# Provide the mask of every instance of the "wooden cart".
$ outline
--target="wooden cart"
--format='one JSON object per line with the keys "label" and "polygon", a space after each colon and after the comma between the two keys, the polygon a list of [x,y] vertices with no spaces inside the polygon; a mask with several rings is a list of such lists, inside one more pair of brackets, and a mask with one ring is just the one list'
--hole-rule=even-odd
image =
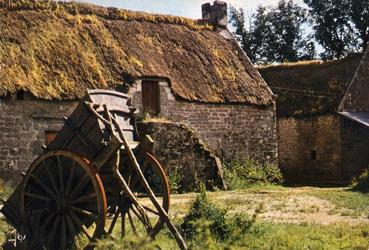
{"label": "wooden cart", "polygon": [[137,236],[144,234],[154,238],[166,223],[182,249],[186,248],[184,241],[169,219],[170,192],[166,175],[160,163],[151,153],[153,142],[150,137],[146,136],[140,139],[135,127],[134,114],[135,109],[131,107],[130,100],[127,95],[115,91],[99,90],[92,90],[69,117],[65,119],[65,124],[50,144],[45,147],[45,152],[32,163],[23,179],[1,210],[11,225],[26,238],[27,249],[52,249],[91,248],[96,239],[111,235],[122,237],[129,234]]}

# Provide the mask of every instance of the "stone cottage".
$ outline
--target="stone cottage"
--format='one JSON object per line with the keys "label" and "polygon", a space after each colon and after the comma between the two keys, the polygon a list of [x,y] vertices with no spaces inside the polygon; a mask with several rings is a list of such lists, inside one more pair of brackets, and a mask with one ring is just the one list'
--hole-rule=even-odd
{"label": "stone cottage", "polygon": [[353,77],[362,55],[358,54],[340,60],[324,62],[316,61],[289,63],[272,66],[260,67],[259,70],[263,77],[272,89],[278,95],[277,102],[277,110],[279,165],[286,179],[290,182],[329,183],[339,183],[347,181],[348,177],[343,173],[344,159],[344,150],[342,142],[342,136],[345,130],[341,130],[340,117],[337,112],[339,104],[346,89]]}
{"label": "stone cottage", "polygon": [[[105,8],[87,4],[44,2],[26,2],[10,4],[0,0],[0,157],[0,173],[23,172],[35,157],[42,152],[41,145],[52,139],[63,123],[63,116],[70,114],[79,99],[84,96],[86,89],[98,88],[118,90],[130,94],[133,102],[141,112],[179,125],[192,133],[188,138],[195,137],[205,156],[214,154],[226,160],[234,157],[248,155],[258,160],[277,163],[276,107],[272,92],[227,29],[227,17],[226,4],[219,1],[202,6],[203,20],[195,20],[171,16],[155,15],[112,8]],[[190,164],[197,168],[196,159],[183,159],[183,166]],[[179,142],[167,147],[184,147],[189,144]],[[160,132],[161,137],[171,133]],[[153,138],[159,141],[164,138]]]}
{"label": "stone cottage", "polygon": [[339,107],[339,112],[341,116],[341,143],[342,165],[342,177],[346,180],[358,175],[364,168],[369,168],[369,47],[363,57],[353,79],[346,92]]}

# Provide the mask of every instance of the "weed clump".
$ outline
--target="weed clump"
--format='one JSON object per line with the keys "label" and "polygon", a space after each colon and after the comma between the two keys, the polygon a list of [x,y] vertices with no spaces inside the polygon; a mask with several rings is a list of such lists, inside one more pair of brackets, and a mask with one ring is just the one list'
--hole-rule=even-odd
{"label": "weed clump", "polygon": [[225,180],[229,189],[239,189],[246,188],[254,184],[281,184],[283,181],[283,176],[279,168],[275,165],[267,163],[262,164],[253,159],[248,157],[241,158],[235,159],[226,164],[224,174]]}
{"label": "weed clump", "polygon": [[217,243],[217,242],[212,233],[210,227],[211,226],[209,222],[208,221],[204,219],[200,219],[193,224],[195,231],[193,232],[194,234],[189,246],[189,249],[194,250],[204,250],[202,249],[217,250],[224,249],[221,244]]}
{"label": "weed clump", "polygon": [[221,209],[209,201],[206,194],[204,185],[202,185],[200,194],[198,194],[186,216],[185,216],[181,225],[181,230],[184,236],[187,240],[189,244],[189,248],[193,250],[202,249],[211,249],[215,250],[222,249],[231,249],[232,246],[243,239],[245,235],[249,233],[256,221],[257,216],[259,212],[257,209],[251,219],[248,215],[242,214],[238,214],[230,216],[227,216],[227,209]]}
{"label": "weed clump", "polygon": [[363,170],[361,174],[353,179],[351,184],[352,190],[356,191],[365,192],[369,192],[369,168]]}
{"label": "weed clump", "polygon": [[1,179],[0,180],[0,205],[2,200],[6,200],[10,195],[13,191],[14,188],[12,184],[6,182]]}
{"label": "weed clump", "polygon": [[97,240],[96,244],[95,245],[95,249],[100,250],[106,250],[104,249],[111,250],[125,249],[136,250],[153,250],[157,249],[157,248],[154,243],[150,238],[138,238],[133,236],[129,236],[117,240],[109,239],[105,239]]}
{"label": "weed clump", "polygon": [[169,184],[171,192],[171,193],[176,194],[180,193],[181,188],[182,186],[181,182],[183,178],[183,175],[179,172],[181,171],[177,169],[173,169],[167,172],[169,172]]}
{"label": "weed clump", "polygon": [[230,225],[226,221],[226,216],[227,210],[222,209],[218,208],[215,204],[211,203],[207,198],[204,185],[200,192],[197,196],[190,209],[190,210],[184,218],[181,227],[183,233],[185,237],[189,239],[193,239],[197,232],[197,228],[201,223],[199,225],[199,220],[209,224],[208,225],[209,229],[211,233],[215,238],[219,240],[223,240],[229,238],[231,231]]}

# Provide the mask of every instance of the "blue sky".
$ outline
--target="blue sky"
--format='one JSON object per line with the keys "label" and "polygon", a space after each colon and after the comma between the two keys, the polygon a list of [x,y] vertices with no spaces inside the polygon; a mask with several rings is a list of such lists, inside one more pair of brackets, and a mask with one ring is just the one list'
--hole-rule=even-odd
{"label": "blue sky", "polygon": [[[201,4],[208,2],[213,2],[208,0],[80,0],[80,1],[92,3],[98,5],[109,7],[114,7],[132,10],[143,11],[153,13],[168,14],[187,17],[195,19],[201,18]],[[272,5],[276,4],[279,0],[229,0],[228,3],[238,8],[243,8],[249,13],[255,9],[258,5]],[[295,0],[296,3],[303,5],[303,0]]]}

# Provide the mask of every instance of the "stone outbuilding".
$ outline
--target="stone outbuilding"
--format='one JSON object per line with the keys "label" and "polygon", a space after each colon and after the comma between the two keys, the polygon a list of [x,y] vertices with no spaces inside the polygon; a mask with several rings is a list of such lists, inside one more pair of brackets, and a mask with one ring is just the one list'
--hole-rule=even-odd
{"label": "stone outbuilding", "polygon": [[[70,114],[79,99],[83,97],[87,89],[97,88],[118,90],[131,95],[133,104],[138,107],[141,113],[162,120],[183,124],[191,131],[201,145],[213,155],[226,160],[247,155],[259,161],[277,163],[276,107],[273,94],[263,79],[226,28],[227,18],[226,4],[219,1],[202,6],[203,19],[195,20],[179,17],[143,13],[78,3],[34,2],[15,4],[0,0],[0,171],[2,175],[25,170],[36,156],[42,152],[41,146],[51,140],[63,123],[63,116]],[[196,169],[196,159],[188,160],[177,163],[184,168],[190,163]],[[206,159],[202,162],[215,162]],[[210,153],[201,153],[206,156]]]}
{"label": "stone outbuilding", "polygon": [[341,116],[341,141],[342,163],[342,177],[345,179],[349,179],[359,174],[364,169],[369,167],[369,47],[363,57],[353,79],[346,92],[339,107],[339,113]]}
{"label": "stone outbuilding", "polygon": [[260,72],[273,91],[278,95],[277,102],[277,112],[279,165],[287,181],[322,184],[347,182],[350,178],[344,174],[344,146],[342,136],[345,130],[341,130],[341,117],[337,114],[338,107],[347,87],[351,81],[360,62],[362,54],[356,54],[340,60],[323,62],[319,61],[311,61],[268,66],[259,68]]}
{"label": "stone outbuilding", "polygon": [[365,168],[369,167],[369,49],[364,55],[360,54],[350,56],[341,60],[322,62],[318,61],[293,63],[274,66],[260,67],[259,71],[272,89],[278,96],[277,109],[279,165],[282,170],[288,182],[304,182],[320,184],[334,183],[339,184],[347,184]]}

